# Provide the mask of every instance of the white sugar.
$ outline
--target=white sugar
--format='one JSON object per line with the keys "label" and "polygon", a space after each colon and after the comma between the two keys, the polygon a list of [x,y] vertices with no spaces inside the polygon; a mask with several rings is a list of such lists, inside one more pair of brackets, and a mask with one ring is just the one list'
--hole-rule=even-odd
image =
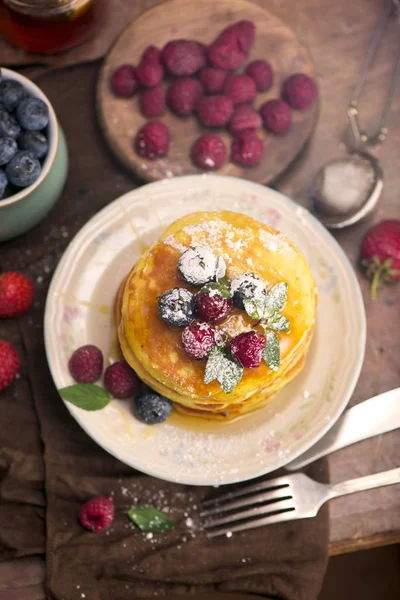
{"label": "white sugar", "polygon": [[291,249],[290,245],[286,241],[280,234],[273,234],[264,230],[261,230],[259,236],[263,246],[271,252],[277,252],[282,253],[290,251]]}
{"label": "white sugar", "polygon": [[187,247],[183,245],[176,242],[173,235],[170,235],[166,237],[163,243],[166,245],[170,246],[180,251],[180,252],[184,252],[187,248]]}

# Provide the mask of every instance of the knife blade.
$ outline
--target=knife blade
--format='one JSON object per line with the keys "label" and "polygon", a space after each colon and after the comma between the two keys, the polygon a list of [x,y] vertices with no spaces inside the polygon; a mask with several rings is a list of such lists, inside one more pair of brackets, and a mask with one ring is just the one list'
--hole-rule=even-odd
{"label": "knife blade", "polygon": [[396,429],[400,427],[400,388],[396,388],[387,392],[380,394],[362,402],[346,410],[329,431],[312,447],[293,461],[285,465],[285,469],[292,471],[303,467],[323,456],[362,440]]}

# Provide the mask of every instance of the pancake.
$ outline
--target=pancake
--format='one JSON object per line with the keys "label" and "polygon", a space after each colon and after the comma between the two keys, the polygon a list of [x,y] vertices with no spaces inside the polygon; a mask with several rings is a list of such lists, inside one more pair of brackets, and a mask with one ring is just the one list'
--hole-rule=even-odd
{"label": "pancake", "polygon": [[[317,298],[317,288],[311,271],[303,255],[289,239],[278,231],[243,214],[225,211],[191,213],[169,226],[158,242],[147,251],[134,266],[119,290],[116,312],[119,323],[119,340],[124,357],[148,386],[175,402],[179,410],[209,418],[230,419],[261,407],[299,373],[303,366],[314,328]],[[227,275],[230,280],[248,271],[260,277],[265,283],[267,291],[278,282],[288,283],[288,294],[282,313],[290,322],[290,333],[278,332],[281,350],[281,361],[278,370],[272,370],[264,361],[256,369],[244,369],[243,376],[234,390],[227,395],[218,382],[204,383],[205,361],[195,361],[185,353],[181,340],[182,328],[169,326],[159,316],[157,299],[167,290],[178,287],[197,293],[199,288],[186,283],[178,276],[177,263],[183,251],[192,246],[208,247],[216,256],[224,258],[227,268]],[[214,326],[230,338],[253,329],[264,331],[242,310],[234,308],[223,322]]]}

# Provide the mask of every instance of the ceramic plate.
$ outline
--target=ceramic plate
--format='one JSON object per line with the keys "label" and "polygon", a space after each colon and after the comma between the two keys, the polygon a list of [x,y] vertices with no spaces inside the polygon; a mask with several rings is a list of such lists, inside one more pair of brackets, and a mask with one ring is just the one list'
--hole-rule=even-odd
{"label": "ceramic plate", "polygon": [[67,365],[71,353],[82,344],[93,343],[102,349],[107,364],[120,358],[113,312],[115,293],[122,279],[142,253],[153,243],[170,223],[185,214],[200,210],[232,210],[245,213],[280,230],[289,236],[306,255],[317,282],[320,296],[315,334],[303,372],[264,408],[229,424],[217,424],[173,415],[162,425],[148,426],[136,420],[132,413],[130,402],[114,400],[103,410],[89,413],[66,402],[73,417],[100,446],[128,465],[159,478],[195,485],[218,485],[247,480],[272,471],[293,460],[319,440],[343,411],[355,387],[363,361],[366,333],[365,314],[360,290],[352,268],[337,242],[308,212],[274,190],[240,179],[209,175],[180,177],[150,184],[128,193],[110,204],[91,219],[72,240],[55,272],[48,295],[45,318],[45,339],[48,361],[57,389],[73,383]]}

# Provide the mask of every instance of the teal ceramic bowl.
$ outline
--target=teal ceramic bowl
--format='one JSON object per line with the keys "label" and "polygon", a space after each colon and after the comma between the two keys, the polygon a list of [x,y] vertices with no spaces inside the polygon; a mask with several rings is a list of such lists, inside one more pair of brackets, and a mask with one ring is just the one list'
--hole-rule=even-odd
{"label": "teal ceramic bowl", "polygon": [[49,150],[42,166],[42,171],[39,178],[33,184],[10,196],[0,200],[0,242],[16,237],[30,229],[42,220],[52,207],[60,196],[66,180],[68,167],[68,153],[65,138],[58,122],[53,108],[47,97],[43,93],[33,82],[16,72],[2,68],[3,79],[12,79],[20,82],[31,95],[40,98],[47,103],[49,110],[49,123],[48,128]]}

